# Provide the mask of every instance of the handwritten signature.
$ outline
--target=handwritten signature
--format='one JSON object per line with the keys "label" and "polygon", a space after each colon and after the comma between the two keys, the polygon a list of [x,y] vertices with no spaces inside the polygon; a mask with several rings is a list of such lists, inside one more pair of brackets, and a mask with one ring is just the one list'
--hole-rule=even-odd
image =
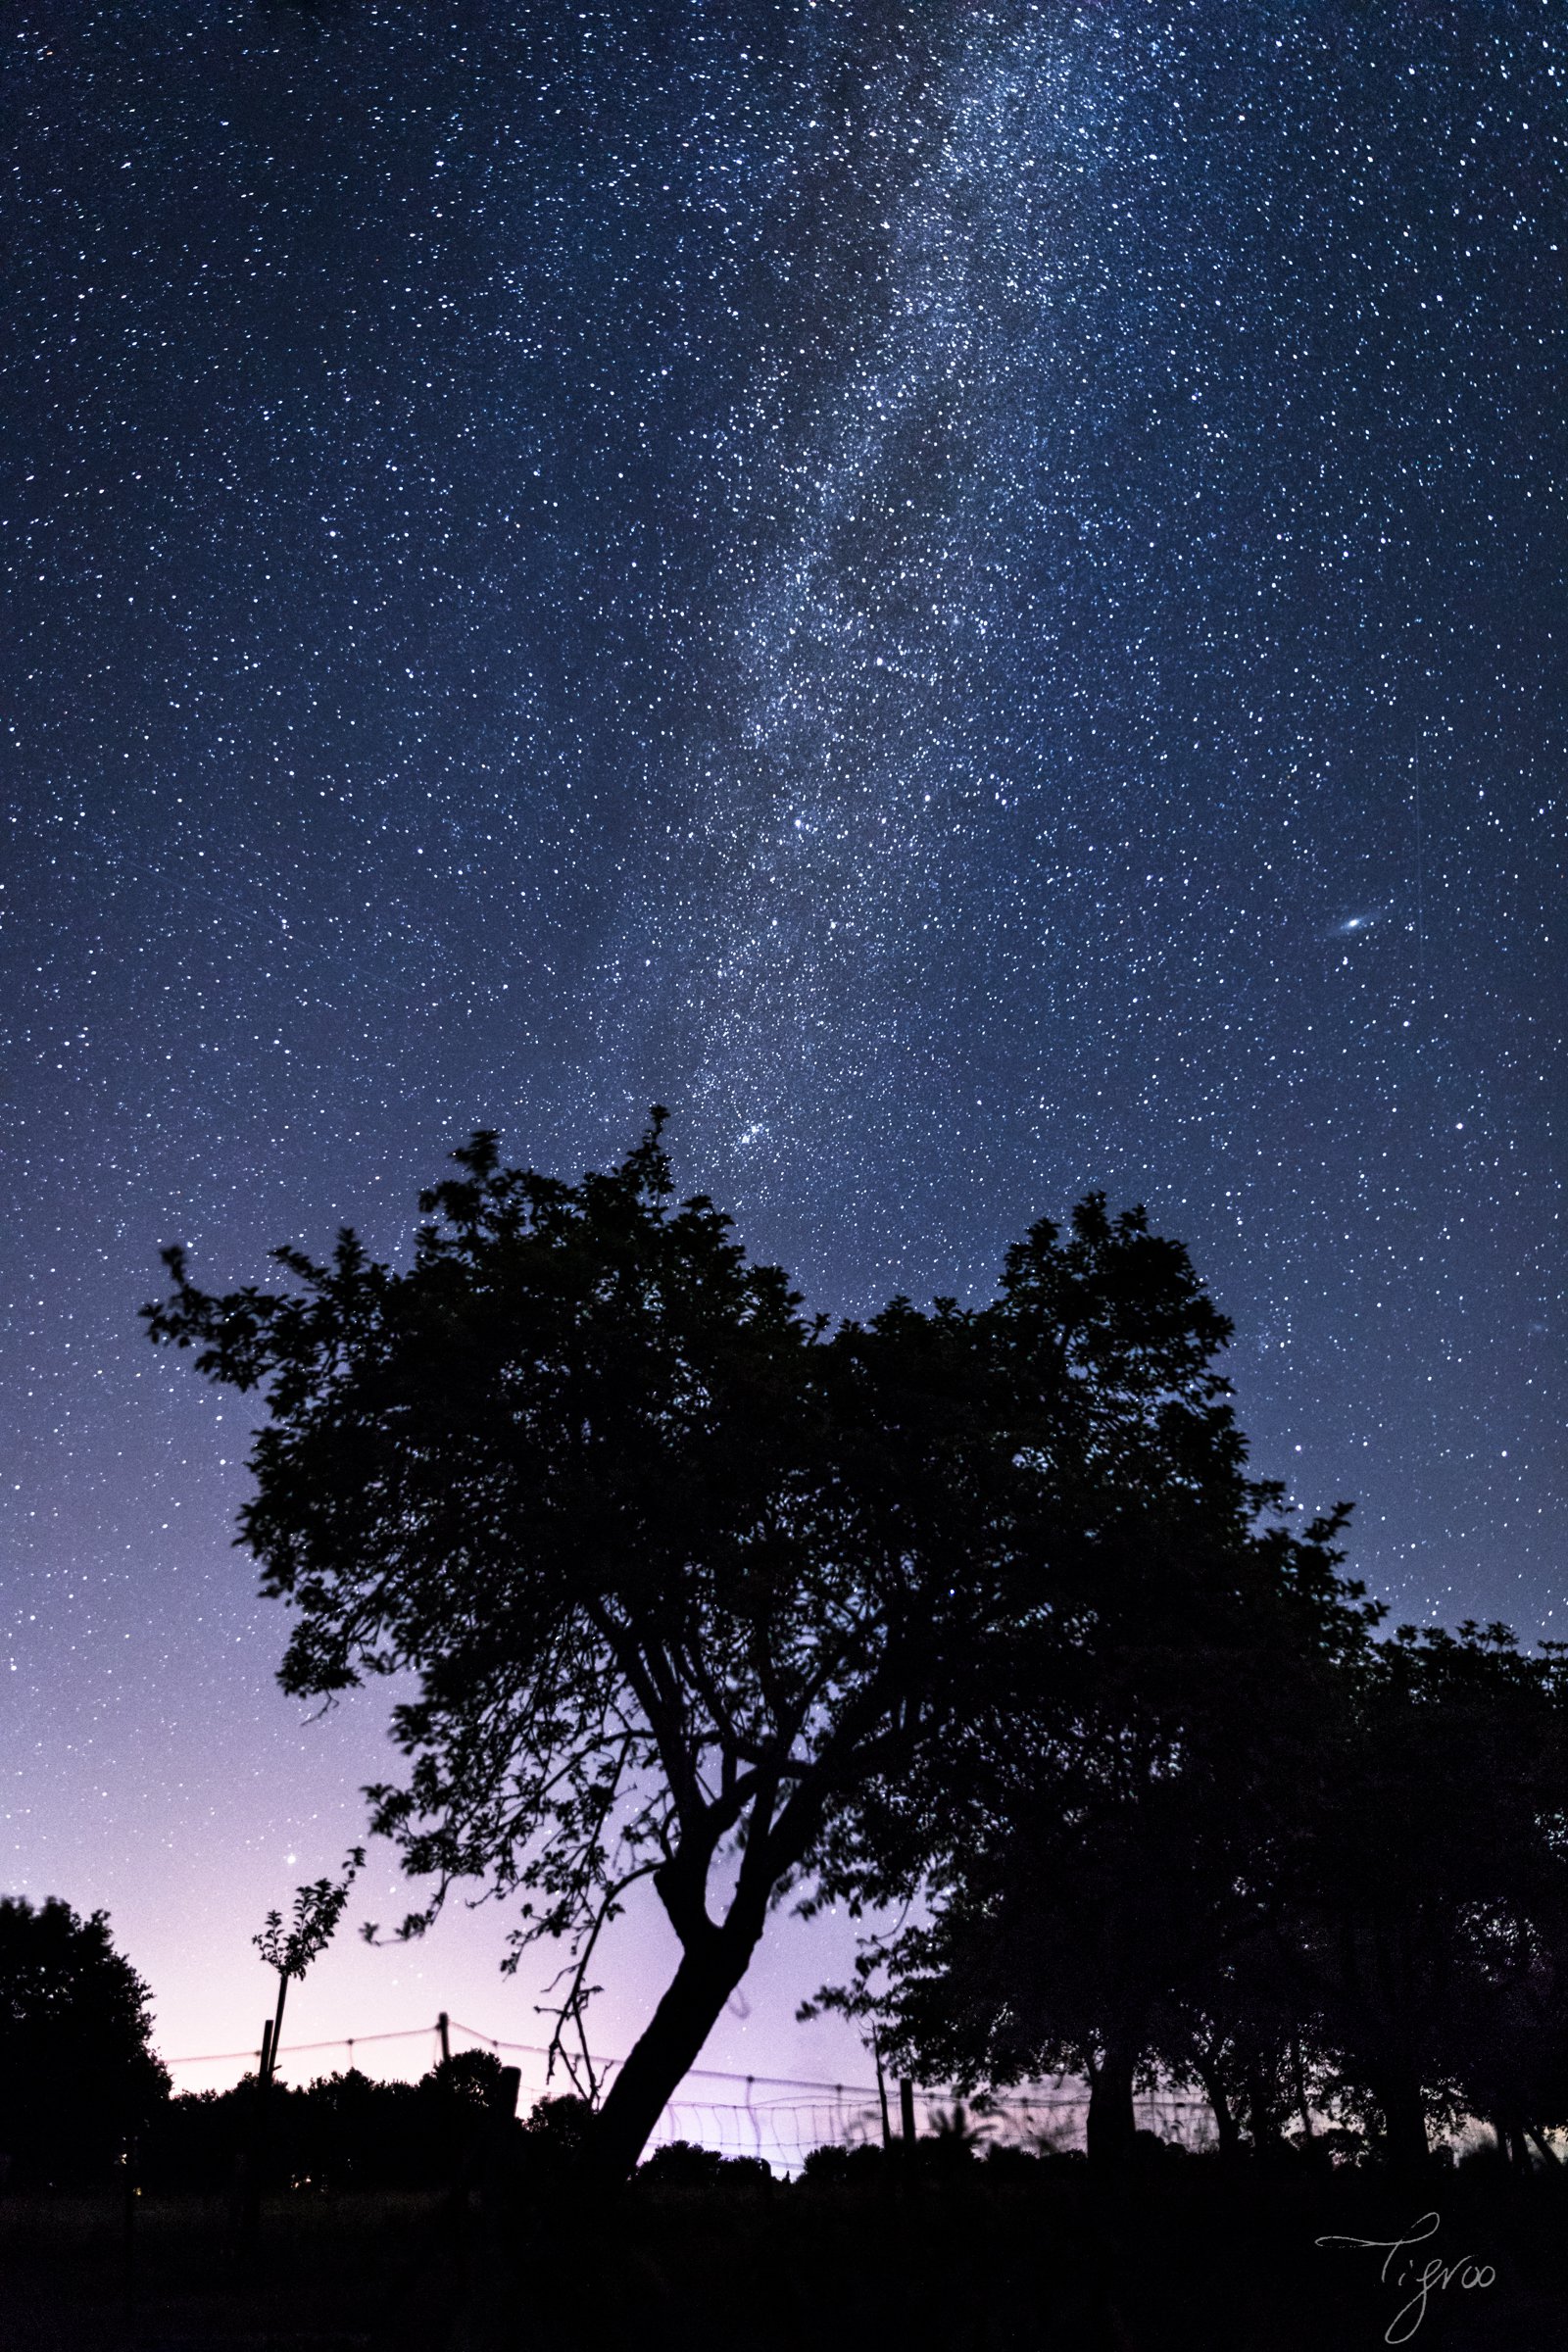
{"label": "handwritten signature", "polygon": [[1408,2233],[1391,2240],[1337,2234],[1316,2238],[1318,2247],[1341,2246],[1384,2252],[1380,2278],[1398,2287],[1411,2286],[1414,2292],[1394,2316],[1383,2340],[1392,2347],[1410,2342],[1426,2316],[1431,2295],[1456,2286],[1465,2291],[1491,2287],[1495,2281],[1495,2268],[1466,2255],[1446,2264],[1434,2254],[1418,2269],[1406,2263],[1391,2281],[1391,2272],[1401,2253],[1432,2240],[1442,2224],[1435,2211],[1420,2217]]}

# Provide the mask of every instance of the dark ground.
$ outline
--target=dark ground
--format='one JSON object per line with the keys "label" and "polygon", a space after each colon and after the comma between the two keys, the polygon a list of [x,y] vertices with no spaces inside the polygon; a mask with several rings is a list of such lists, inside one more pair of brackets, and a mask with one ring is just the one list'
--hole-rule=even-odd
{"label": "dark ground", "polygon": [[[425,2193],[269,2199],[252,2254],[236,2262],[220,2202],[149,2194],[138,2201],[133,2297],[126,2310],[122,2199],[13,2196],[0,2200],[0,2352],[474,2352],[634,2345],[656,2352],[1000,2352],[1001,2346],[1074,2352],[1355,2352],[1387,2342],[1516,2352],[1568,2352],[1568,2176],[1512,2180],[1475,2167],[1401,2188],[1361,2175],[1219,2178],[1209,2165],[1189,2164],[1106,2197],[1074,2166],[1015,2180],[970,2176],[903,2189],[886,2180],[823,2187],[632,2191],[593,2228],[559,2211],[467,2208]],[[1393,2257],[1384,2282],[1382,2250],[1315,2244],[1326,2233],[1393,2240],[1434,2212],[1440,2221],[1429,2241]],[[1434,2261],[1449,2269],[1422,2311],[1410,2303],[1420,2270]],[[1495,2272],[1494,2282],[1464,2287],[1464,2259]]]}

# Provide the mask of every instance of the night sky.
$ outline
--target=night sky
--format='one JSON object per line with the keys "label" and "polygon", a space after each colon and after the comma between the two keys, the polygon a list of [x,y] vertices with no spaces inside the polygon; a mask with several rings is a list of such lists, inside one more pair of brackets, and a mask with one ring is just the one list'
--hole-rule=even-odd
{"label": "night sky", "polygon": [[[1564,15],[1533,0],[1091,0],[965,7],[956,0],[618,0],[602,7],[24,2],[4,30],[4,999],[3,1884],[110,1909],[174,2055],[254,2044],[269,1991],[247,1937],[360,1831],[359,1784],[383,1772],[384,1692],[312,1726],[270,1684],[286,1626],[227,1539],[244,1485],[246,1411],[139,1335],[163,1242],[188,1242],[198,1281],[224,1288],[350,1218],[395,1254],[447,1150],[484,1123],[517,1158],[570,1175],[622,1153],[653,1100],[670,1103],[677,1167],[829,1310],[990,1286],[1008,1239],[1097,1185],[1185,1239],[1238,1330],[1229,1364],[1256,1465],[1313,1504],[1355,1496],[1354,1565],[1400,1614],[1568,1635],[1556,1389],[1563,1353],[1561,861],[1568,418]],[[294,1998],[300,2036],[420,2024],[442,2005],[493,2033],[537,2040],[538,1981],[498,1977],[506,1919],[481,1909],[410,1953],[335,1948]],[[789,2022],[844,1940],[792,1928],[710,2045],[720,2065],[864,2076],[847,2029]],[[671,1948],[657,1923],[632,1921],[610,1972],[599,2044],[623,2050]]]}

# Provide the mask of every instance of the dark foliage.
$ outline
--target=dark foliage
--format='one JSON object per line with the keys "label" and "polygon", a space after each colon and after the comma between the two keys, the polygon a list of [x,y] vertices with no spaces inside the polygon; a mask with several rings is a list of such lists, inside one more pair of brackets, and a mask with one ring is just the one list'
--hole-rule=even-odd
{"label": "dark foliage", "polygon": [[871,2142],[853,2146],[824,2144],[809,2151],[804,2160],[802,2180],[810,2186],[842,2185],[854,2181],[884,2181],[889,2174],[889,2153]]}
{"label": "dark foliage", "polygon": [[[455,2054],[417,2082],[378,2082],[351,2069],[295,2088],[274,2082],[268,2093],[262,2165],[264,2183],[272,2191],[332,2195],[361,2190],[466,2189],[499,2178],[524,2201],[570,2186],[580,2176],[591,2142],[594,2114],[587,2102],[572,2095],[541,2098],[521,2120],[496,2114],[504,2069],[491,2051],[476,2049]],[[170,2101],[157,2118],[140,2150],[140,2176],[152,2187],[219,2196],[229,2188],[237,2156],[253,2145],[254,2077],[226,2091],[184,2094]],[[687,2189],[723,2184],[728,2190],[764,2187],[773,2178],[767,2165],[679,2140],[657,2150],[638,2171],[647,2184]]]}
{"label": "dark foliage", "polygon": [[[489,2050],[457,2052],[417,2082],[378,2082],[356,2070],[333,2074],[298,2089],[273,2081],[267,2095],[261,2173],[266,2186],[332,2193],[354,2189],[457,2188],[472,2178],[495,2137],[495,2110],[504,2069]],[[252,2147],[256,2079],[250,2077],[227,2092],[186,2093],[170,2101],[147,2137],[142,2156],[142,2175],[151,2186],[220,2195],[229,2190],[237,2157]],[[506,2138],[520,2138],[525,2126],[504,2126]],[[568,2103],[546,2101],[545,2110]]]}
{"label": "dark foliage", "polygon": [[758,2157],[725,2157],[721,2152],[681,2138],[661,2146],[638,2167],[637,2179],[642,2185],[686,2190],[760,2190],[772,2184],[771,2169]]}
{"label": "dark foliage", "polygon": [[[1090,2155],[1120,2169],[1153,2160],[1133,2098],[1155,2076],[1202,2083],[1225,2154],[1282,2155],[1293,2133],[1326,2157],[1321,2119],[1404,2167],[1423,2161],[1430,2123],[1463,2106],[1489,2114],[1516,2164],[1568,2113],[1568,1674],[1555,1650],[1527,1658],[1501,1627],[1376,1639],[1381,1610],[1342,1569],[1347,1509],[1299,1526],[1277,1486],[1253,1481],[1217,1359],[1230,1335],[1180,1247],[1091,1194],[1063,1230],[1042,1221],[1006,1253],[997,1298],[976,1309],[897,1298],[866,1324],[808,1318],[780,1269],[752,1266],[706,1197],[675,1203],[661,1113],[622,1166],[573,1185],[505,1166],[488,1133],[455,1154],[462,1173],[428,1193],[411,1266],[377,1265],[347,1231],[328,1263],[278,1251],[292,1290],[204,1294],[171,1250],[172,1298],[146,1310],[153,1338],[194,1348],[199,1371],[265,1397],[241,1533],[295,1618],[280,1676],[288,1690],[328,1697],[372,1676],[412,1674],[418,1689],[392,1716],[408,1778],[370,1791],[373,1823],[433,1890],[400,1932],[419,1934],[459,1883],[518,1904],[514,1958],[541,1936],[568,1943],[557,2042],[586,2099],[541,2109],[512,2149],[519,2178],[623,2180],[748,1963],[774,1902],[921,1903],[917,1924],[866,1948],[857,1984],[822,1996],[876,2022],[901,2068],[963,2091],[1067,2066],[1090,2079]],[[651,1878],[682,1946],[675,1978],[601,2103],[581,2023],[597,1938],[639,1878]],[[967,2123],[917,2162],[973,2167]],[[669,2178],[707,2163],[692,2150],[660,2158]]]}
{"label": "dark foliage", "polygon": [[1560,1644],[1526,1655],[1504,1626],[1401,1630],[1395,1641],[1374,1646],[1339,1689],[1318,1770],[1301,1795],[1296,1854],[1281,1890],[1276,1948],[1285,1984],[1333,2076],[1392,2151],[1409,2161],[1423,2153],[1428,2118],[1461,2108],[1491,2119],[1521,2161],[1526,2133],[1568,2124],[1568,1667]]}
{"label": "dark foliage", "polygon": [[1568,2116],[1568,1679],[1560,1650],[1523,1655],[1504,1628],[1465,1628],[1354,1642],[1304,1676],[1298,1638],[1187,1709],[1113,1786],[1093,1788],[1030,1757],[993,1796],[989,1821],[950,1793],[953,1838],[933,1921],[865,1955],[865,1979],[888,1978],[875,2000],[885,2048],[933,2079],[998,2083],[1062,2064],[1091,2078],[1091,2153],[1126,2154],[1133,2142],[1132,2090],[1140,2078],[1200,2082],[1211,2102],[1222,2152],[1278,2153],[1289,2131],[1308,2140],[1325,2110],[1343,2121],[1321,2151],[1369,2147],[1404,2169],[1424,2161],[1431,2127],[1466,2114],[1491,2118],[1516,2165]]}
{"label": "dark foliage", "polygon": [[[459,2222],[448,2196],[390,2192],[268,2198],[262,2222],[263,2259],[238,2275],[226,2247],[220,2207],[148,2193],[140,2213],[135,2342],[151,2345],[283,2344],[390,2352],[512,2352],[528,2340],[599,2352],[633,2344],[650,2352],[854,2352],[886,2342],[906,2352],[987,2352],[995,2346],[1160,2347],[1162,2352],[1299,2352],[1381,2343],[1411,2297],[1410,2280],[1380,2277],[1383,2254],[1320,2238],[1395,2240],[1421,2210],[1404,2187],[1362,2173],[1319,2171],[1293,2157],[1238,2175],[1199,2161],[1151,2167],[1104,2195],[1081,2161],[983,2162],[958,2175],[910,2180],[875,2155],[844,2176],[736,2196],[726,2171],[712,2189],[669,2191],[639,2178],[617,2204],[613,2226],[539,2236],[522,2210]],[[1434,2289],[1414,2342],[1557,2352],[1568,2296],[1568,2176],[1511,2177],[1498,2165],[1467,2165],[1443,2184],[1436,2257],[1452,2275]],[[0,2199],[0,2340],[8,2347],[99,2346],[122,2340],[123,2282],[119,2199]],[[1466,2287],[1484,2264],[1490,2285]]]}
{"label": "dark foliage", "polygon": [[111,1942],[108,1916],[100,1911],[83,1920],[64,1901],[51,1897],[36,1908],[24,1897],[0,1898],[0,2146],[15,2181],[76,2185],[100,2180],[118,2164],[129,2135],[145,2129],[169,2095],[169,2077],[149,2047],[148,1988]]}
{"label": "dark foliage", "polygon": [[[1335,1586],[1326,1544],[1251,1532],[1273,1497],[1244,1481],[1243,1446],[1212,1360],[1229,1333],[1180,1249],[1092,1196],[1064,1234],[1043,1222],[1008,1253],[997,1300],[976,1310],[897,1299],[865,1326],[809,1320],[778,1268],[752,1267],[706,1198],[677,1206],[656,1123],[620,1170],[570,1184],[504,1167],[487,1134],[457,1154],[463,1173],[430,1193],[412,1267],[394,1273],[345,1233],[329,1264],[280,1251],[295,1291],[202,1294],[172,1251],[172,1298],[147,1311],[154,1338],[193,1347],[204,1374],[267,1396],[242,1533],[296,1620],[281,1673],[289,1690],[327,1695],[374,1675],[413,1671],[421,1690],[393,1717],[411,1777],[373,1792],[374,1822],[436,1891],[404,1931],[417,1933],[456,1881],[520,1899],[519,1940],[562,1935],[575,1952],[562,2025],[577,2031],[595,1940],[631,1883],[651,1876],[683,1946],[675,1979],[605,2099],[593,2136],[605,2171],[624,2175],[748,1963],[772,1901],[793,1886],[878,1890],[926,1867],[918,1795],[1012,1736],[1018,1703],[1055,1703],[1055,1739],[1080,1745],[1084,1679],[1119,1641],[1155,1659],[1170,1628],[1197,1624],[1223,1665],[1227,1601],[1239,1579]],[[738,1859],[723,1916],[710,1917],[715,1863]]]}

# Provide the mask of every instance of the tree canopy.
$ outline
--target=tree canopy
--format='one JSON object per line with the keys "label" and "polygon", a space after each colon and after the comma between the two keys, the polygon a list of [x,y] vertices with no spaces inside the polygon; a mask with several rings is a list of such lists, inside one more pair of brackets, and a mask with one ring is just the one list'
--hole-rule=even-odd
{"label": "tree canopy", "polygon": [[460,1882],[518,1904],[515,1954],[540,1936],[564,1937],[571,1961],[561,2002],[563,2048],[579,2029],[597,1938],[635,1880],[651,1877],[683,1951],[648,2030],[605,2092],[596,2133],[607,2172],[626,2171],[748,1964],[771,1904],[790,1888],[868,1899],[917,1880],[928,1856],[921,1793],[978,1771],[1028,1724],[1063,1753],[1108,1752],[1114,1685],[1171,1648],[1222,1662],[1237,1608],[1281,1592],[1329,1626],[1342,1597],[1325,1530],[1295,1538],[1274,1522],[1277,1494],[1251,1484],[1216,1356],[1230,1334],[1180,1247],[1090,1195],[1063,1230],[1044,1220],[1006,1254],[997,1298],[980,1307],[896,1298],[867,1322],[809,1316],[780,1268],[751,1263],[706,1196],[677,1200],[658,1111],[621,1166],[572,1183],[503,1165],[494,1135],[481,1133],[455,1154],[460,1173],[426,1193],[410,1265],[376,1263],[348,1230],[325,1261],[280,1250],[287,1289],[204,1293],[171,1250],[172,1296],[146,1310],[153,1339],[194,1348],[202,1373],[264,1396],[240,1536],[295,1617],[279,1679],[291,1693],[331,1696],[374,1677],[413,1673],[418,1690],[392,1713],[408,1775],[370,1791],[372,1822],[432,1890],[403,1929],[416,1934]]}
{"label": "tree canopy", "polygon": [[169,2093],[169,2075],[150,2049],[149,1989],[111,1942],[108,1915],[100,1909],[83,1920],[63,1899],[49,1898],[35,1908],[24,1896],[0,1897],[0,2146],[24,2180],[73,2184],[99,2179]]}
{"label": "tree canopy", "polygon": [[1305,2135],[1313,2109],[1353,2125],[1400,2168],[1421,2164],[1432,2120],[1487,2117],[1514,2160],[1568,2119],[1568,1676],[1560,1645],[1523,1653],[1506,1627],[1404,1628],[1380,1641],[1347,1590],[1348,1643],[1336,1655],[1280,1640],[1222,1677],[1166,1671],[1164,1739],[1146,1737],[1159,1682],[1142,1671],[1116,1709],[1118,1770],[1022,1741],[1013,1756],[929,1792],[932,1916],[888,1941],[864,1946],[858,1985],[826,1996],[876,2017],[884,2046],[906,2065],[962,2084],[1009,2082],[1062,2065],[1089,2076],[1091,2154],[1132,2142],[1134,2078],[1201,2082],[1225,2149],[1277,2147],[1289,2119]]}
{"label": "tree canopy", "polygon": [[1394,2150],[1410,2159],[1424,2152],[1426,2115],[1458,2108],[1487,2117],[1520,2155],[1524,2132],[1568,2124],[1568,1655],[1560,1643],[1523,1652],[1507,1626],[1466,1623],[1457,1630],[1407,1627],[1373,1648],[1344,1684],[1301,1812],[1296,1854],[1280,1889],[1277,1946],[1291,1993],[1330,2076],[1364,2100]]}

